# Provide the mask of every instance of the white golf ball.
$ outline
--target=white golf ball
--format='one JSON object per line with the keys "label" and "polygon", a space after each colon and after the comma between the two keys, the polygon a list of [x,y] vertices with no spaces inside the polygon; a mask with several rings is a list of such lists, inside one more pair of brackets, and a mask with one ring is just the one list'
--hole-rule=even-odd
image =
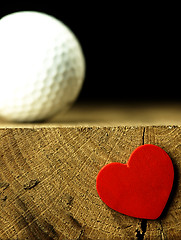
{"label": "white golf ball", "polygon": [[6,16],[0,19],[0,115],[8,120],[23,122],[39,121],[48,118],[61,111],[64,111],[77,97],[83,84],[85,69],[85,62],[81,47],[75,36],[62,22],[47,14],[36,12],[18,12]]}

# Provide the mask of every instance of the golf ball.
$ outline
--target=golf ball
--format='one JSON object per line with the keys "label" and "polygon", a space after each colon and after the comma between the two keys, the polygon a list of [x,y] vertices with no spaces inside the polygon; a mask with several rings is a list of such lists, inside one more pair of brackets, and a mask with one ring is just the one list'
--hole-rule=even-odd
{"label": "golf ball", "polygon": [[85,70],[85,61],[81,47],[77,39],[70,29],[57,19],[44,13],[26,11],[13,13],[0,19],[0,116],[11,121],[25,122],[40,121],[48,118],[59,112],[64,111],[75,101],[81,89],[83,83]]}

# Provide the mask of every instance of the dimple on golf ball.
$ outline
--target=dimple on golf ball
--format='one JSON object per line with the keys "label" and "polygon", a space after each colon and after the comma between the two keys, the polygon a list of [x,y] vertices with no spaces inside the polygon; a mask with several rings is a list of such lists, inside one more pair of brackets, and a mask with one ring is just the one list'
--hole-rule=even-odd
{"label": "dimple on golf ball", "polygon": [[25,122],[40,121],[48,118],[59,112],[64,111],[77,98],[83,83],[85,71],[85,61],[81,47],[77,39],[71,30],[60,21],[53,17],[43,13],[35,12],[17,12],[6,16],[0,19],[0,116],[8,120],[13,121]]}

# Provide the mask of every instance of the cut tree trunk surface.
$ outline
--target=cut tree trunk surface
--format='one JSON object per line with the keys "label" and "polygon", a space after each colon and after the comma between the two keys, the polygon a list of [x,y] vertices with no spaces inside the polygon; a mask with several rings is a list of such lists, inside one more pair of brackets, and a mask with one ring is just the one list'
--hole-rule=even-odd
{"label": "cut tree trunk surface", "polygon": [[[60,120],[59,116],[48,122],[36,124],[13,124],[2,121],[0,125],[0,239],[21,240],[27,239],[34,240],[60,239],[65,240],[95,240],[100,239],[104,240],[133,239],[181,239],[181,185],[180,181],[181,169],[181,111],[180,106],[143,106],[139,109],[128,106],[116,106],[108,105],[101,107],[77,105]],[[105,205],[99,197],[96,190],[96,178],[98,173],[103,166],[111,162],[117,162],[126,163],[133,150],[143,144],[154,144],[165,150],[173,161],[175,176],[173,188],[169,200],[161,216],[156,220],[144,220],[126,216],[111,209]]]}

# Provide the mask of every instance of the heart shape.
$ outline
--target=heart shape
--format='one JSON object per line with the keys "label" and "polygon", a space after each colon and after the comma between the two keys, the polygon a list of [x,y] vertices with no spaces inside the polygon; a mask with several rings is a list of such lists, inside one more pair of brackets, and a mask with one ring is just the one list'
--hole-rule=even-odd
{"label": "heart shape", "polygon": [[98,193],[103,202],[111,208],[123,214],[138,218],[155,219],[160,216],[167,202],[172,188],[174,176],[174,170],[172,162],[169,156],[164,150],[157,146],[148,144],[137,147],[132,153],[127,163],[128,164],[116,163],[110,163],[102,168],[97,176],[96,185]]}

